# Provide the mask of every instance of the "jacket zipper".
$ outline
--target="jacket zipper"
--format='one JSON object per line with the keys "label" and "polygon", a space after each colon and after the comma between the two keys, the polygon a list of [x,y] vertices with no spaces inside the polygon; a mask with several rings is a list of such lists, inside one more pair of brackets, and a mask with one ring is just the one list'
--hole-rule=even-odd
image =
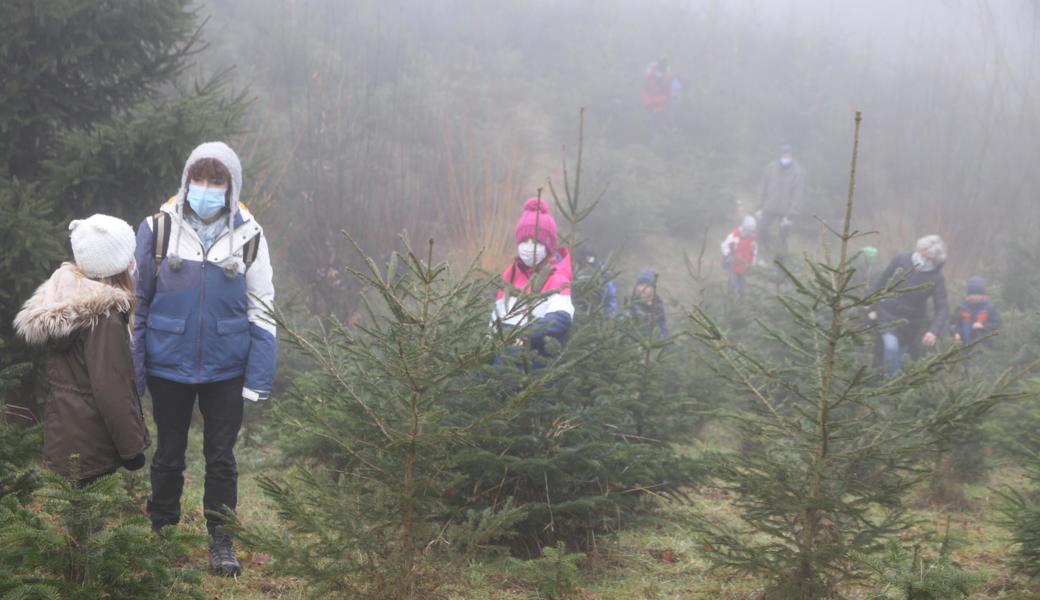
{"label": "jacket zipper", "polygon": [[208,251],[200,240],[200,245],[203,249],[203,257],[200,274],[201,281],[200,290],[200,295],[197,344],[196,371],[196,380],[201,383],[201,362],[203,327],[203,320],[205,301],[205,291],[207,282],[206,275],[206,266],[208,258]]}
{"label": "jacket zipper", "polygon": [[[200,238],[199,243],[203,250],[203,258],[201,266],[201,276],[198,328],[196,360],[196,380],[201,382],[202,358],[203,319],[205,302],[205,292],[207,280],[205,275],[209,249],[206,249],[202,243]],[[233,235],[233,231],[227,231],[212,242],[210,249],[216,247],[220,240],[229,235]],[[185,226],[182,221],[181,226]]]}

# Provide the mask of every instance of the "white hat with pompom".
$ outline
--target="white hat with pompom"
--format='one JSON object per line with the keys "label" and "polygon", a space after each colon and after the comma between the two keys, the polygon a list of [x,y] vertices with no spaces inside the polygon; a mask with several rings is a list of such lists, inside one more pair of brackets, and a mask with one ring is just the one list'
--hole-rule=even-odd
{"label": "white hat with pompom", "polygon": [[136,238],[132,227],[122,219],[102,214],[96,214],[86,219],[72,221],[69,225],[71,244],[77,267],[88,277],[93,278],[109,277],[127,271],[134,257],[136,246]]}

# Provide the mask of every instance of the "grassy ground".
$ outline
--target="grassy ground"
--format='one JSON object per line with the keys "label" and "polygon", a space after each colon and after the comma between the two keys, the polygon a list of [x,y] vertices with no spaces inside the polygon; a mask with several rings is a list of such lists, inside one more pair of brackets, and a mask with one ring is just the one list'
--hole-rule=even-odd
{"label": "grassy ground", "polygon": [[[716,492],[693,496],[693,502],[687,505],[671,504],[663,507],[661,516],[601,542],[596,552],[581,564],[578,600],[743,599],[755,598],[764,582],[711,570],[702,550],[682,524],[684,516],[705,512],[720,520],[733,520],[737,516],[727,496]],[[962,487],[966,501],[960,508],[947,510],[912,501],[912,512],[920,522],[912,533],[936,541],[924,547],[936,547],[949,519],[951,539],[955,542],[954,558],[964,569],[985,575],[986,583],[972,597],[1016,600],[1040,597],[1040,589],[1012,571],[1010,565],[1008,533],[996,523],[995,507],[998,499],[992,488],[1022,483],[1018,470],[994,467],[989,483]],[[307,598],[302,581],[275,576],[269,557],[240,549],[243,574],[233,580],[205,574],[202,588],[206,598],[222,599]],[[519,600],[539,597],[530,582],[519,576],[514,562],[499,558],[466,565],[452,595],[459,600]],[[259,474],[277,472],[276,453],[262,444],[241,443],[238,453],[240,475],[239,512],[246,520],[278,528],[277,519],[265,501],[255,481]],[[201,452],[201,422],[194,423],[189,450],[182,527],[199,534],[205,531],[202,503],[204,470]],[[187,558],[198,569],[205,570],[208,564],[207,550],[202,544]],[[147,486],[147,476],[142,473],[131,480],[142,503]],[[849,598],[870,598],[871,590],[849,587],[845,592]]]}

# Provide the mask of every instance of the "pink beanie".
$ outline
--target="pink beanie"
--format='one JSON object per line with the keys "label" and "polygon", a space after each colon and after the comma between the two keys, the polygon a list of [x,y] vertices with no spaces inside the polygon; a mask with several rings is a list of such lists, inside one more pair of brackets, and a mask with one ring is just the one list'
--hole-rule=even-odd
{"label": "pink beanie", "polygon": [[543,201],[537,198],[529,198],[524,205],[524,211],[517,224],[515,230],[516,244],[520,243],[526,239],[532,238],[546,247],[550,252],[555,251],[557,240],[557,226],[549,211],[548,205]]}

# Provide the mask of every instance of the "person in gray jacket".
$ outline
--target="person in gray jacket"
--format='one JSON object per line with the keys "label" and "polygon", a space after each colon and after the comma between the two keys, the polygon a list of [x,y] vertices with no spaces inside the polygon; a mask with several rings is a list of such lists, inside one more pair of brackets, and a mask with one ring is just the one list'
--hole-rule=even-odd
{"label": "person in gray jacket", "polygon": [[[792,146],[785,144],[781,149],[781,156],[767,165],[764,172],[762,191],[758,212],[759,244],[774,256],[781,254],[786,250],[787,238],[793,219],[801,211],[805,184],[805,176],[803,168],[795,161]],[[775,225],[779,227],[778,244],[772,242],[772,231]]]}

